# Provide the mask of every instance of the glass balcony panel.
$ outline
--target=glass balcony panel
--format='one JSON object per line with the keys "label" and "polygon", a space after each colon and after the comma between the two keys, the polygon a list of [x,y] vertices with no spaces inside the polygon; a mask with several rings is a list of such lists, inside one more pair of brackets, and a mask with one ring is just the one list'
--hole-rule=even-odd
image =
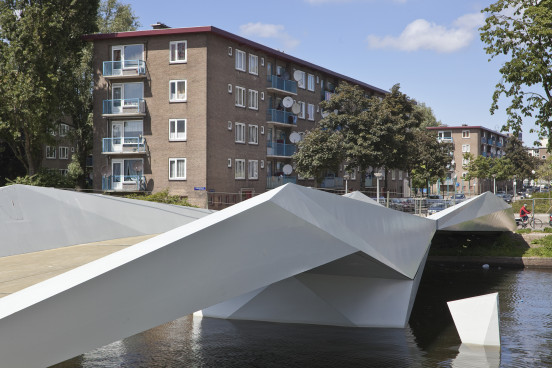
{"label": "glass balcony panel", "polygon": [[270,80],[269,81],[269,88],[272,88],[284,91],[295,94],[297,93],[297,82],[292,80],[287,80],[283,78],[279,77],[275,75],[272,75]]}
{"label": "glass balcony panel", "polygon": [[289,157],[293,155],[296,151],[296,147],[297,148],[295,144],[273,143],[272,141],[267,141],[267,155],[272,156],[282,156]]}
{"label": "glass balcony panel", "polygon": [[124,115],[128,115],[145,114],[145,100],[141,98],[134,98],[130,99],[123,99],[103,100],[103,114]]}
{"label": "glass balcony panel", "polygon": [[266,188],[269,189],[273,189],[280,186],[285,184],[290,183],[296,184],[297,180],[297,177],[291,176],[268,176],[267,179],[267,183]]}
{"label": "glass balcony panel", "polygon": [[103,76],[106,77],[131,76],[145,76],[146,70],[145,61],[141,60],[127,60],[123,61],[107,61],[103,62]]}
{"label": "glass balcony panel", "polygon": [[144,138],[136,137],[126,137],[124,138],[103,138],[102,143],[102,153],[146,153],[146,141]]}
{"label": "glass balcony panel", "polygon": [[293,125],[297,125],[297,116],[291,112],[286,111],[282,110],[272,109],[268,109],[267,112],[267,121],[277,122],[279,123]]}
{"label": "glass balcony panel", "polygon": [[145,176],[141,175],[111,175],[107,176],[102,176],[102,191],[118,191],[122,192],[129,191],[146,191],[146,180]]}

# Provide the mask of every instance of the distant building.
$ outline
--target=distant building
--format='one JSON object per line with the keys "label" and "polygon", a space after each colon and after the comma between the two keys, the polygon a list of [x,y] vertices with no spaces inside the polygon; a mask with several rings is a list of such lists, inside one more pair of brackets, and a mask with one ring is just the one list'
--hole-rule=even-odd
{"label": "distant building", "polygon": [[480,194],[486,191],[492,190],[492,184],[490,179],[474,179],[470,181],[465,180],[467,173],[465,166],[470,162],[464,158],[464,153],[471,153],[474,158],[481,155],[485,157],[497,158],[505,156],[504,148],[507,142],[508,136],[481,126],[476,126],[462,125],[460,126],[448,126],[430,127],[426,129],[430,130],[437,131],[439,141],[444,141],[451,142],[453,146],[453,150],[451,153],[451,161],[446,180],[442,183],[438,183],[439,189],[435,185],[432,190],[443,192],[453,193],[455,188],[457,193],[474,194]]}
{"label": "distant building", "polygon": [[[94,189],[114,192],[168,190],[172,194],[186,196],[191,203],[204,207],[207,200],[211,209],[229,205],[289,182],[313,187],[313,181],[299,176],[294,170],[291,158],[296,149],[295,143],[323,117],[318,103],[330,98],[338,84],[343,81],[360,86],[370,96],[384,97],[386,91],[214,27],[160,28],[144,31],[88,35],[87,40],[94,42]],[[337,172],[328,172],[321,186],[329,190],[344,190],[344,173],[343,167]],[[389,170],[390,191],[405,192],[408,188],[408,179],[403,171]],[[354,172],[347,181],[348,190],[359,189],[361,176]],[[376,180],[369,174],[365,185],[375,188]]]}
{"label": "distant building", "polygon": [[74,142],[71,141],[68,136],[70,128],[69,124],[61,123],[49,132],[54,142],[43,146],[44,152],[41,167],[58,173],[61,175],[68,175],[68,166],[72,159],[72,157],[75,152]]}

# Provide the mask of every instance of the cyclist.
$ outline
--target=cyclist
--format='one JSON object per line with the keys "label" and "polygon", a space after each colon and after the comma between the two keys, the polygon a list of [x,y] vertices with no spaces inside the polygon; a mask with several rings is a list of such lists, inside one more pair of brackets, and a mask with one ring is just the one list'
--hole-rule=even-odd
{"label": "cyclist", "polygon": [[520,217],[523,223],[526,223],[528,220],[528,216],[532,213],[526,208],[527,204],[525,204],[521,207],[520,212]]}

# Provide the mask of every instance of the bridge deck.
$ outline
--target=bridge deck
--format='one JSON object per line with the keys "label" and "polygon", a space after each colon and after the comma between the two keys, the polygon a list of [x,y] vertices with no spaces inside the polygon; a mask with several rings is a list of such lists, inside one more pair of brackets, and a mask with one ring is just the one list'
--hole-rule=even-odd
{"label": "bridge deck", "polygon": [[116,239],[70,246],[30,253],[3,257],[0,258],[0,298],[80,266],[157,235],[155,234]]}

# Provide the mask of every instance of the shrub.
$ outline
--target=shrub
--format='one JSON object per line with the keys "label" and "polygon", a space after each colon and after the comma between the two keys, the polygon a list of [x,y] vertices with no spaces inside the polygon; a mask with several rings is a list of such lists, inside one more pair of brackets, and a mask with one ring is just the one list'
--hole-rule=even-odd
{"label": "shrub", "polygon": [[125,196],[125,198],[135,199],[155,202],[169,204],[184,206],[191,207],[198,207],[190,204],[187,200],[187,198],[175,195],[169,195],[168,189],[152,194],[148,195],[138,194],[130,194]]}
{"label": "shrub", "polygon": [[38,173],[30,176],[28,175],[22,177],[18,177],[12,180],[8,178],[6,185],[21,184],[26,185],[47,187],[62,188],[75,188],[75,180],[69,177],[70,176],[61,175],[58,171],[41,168]]}

